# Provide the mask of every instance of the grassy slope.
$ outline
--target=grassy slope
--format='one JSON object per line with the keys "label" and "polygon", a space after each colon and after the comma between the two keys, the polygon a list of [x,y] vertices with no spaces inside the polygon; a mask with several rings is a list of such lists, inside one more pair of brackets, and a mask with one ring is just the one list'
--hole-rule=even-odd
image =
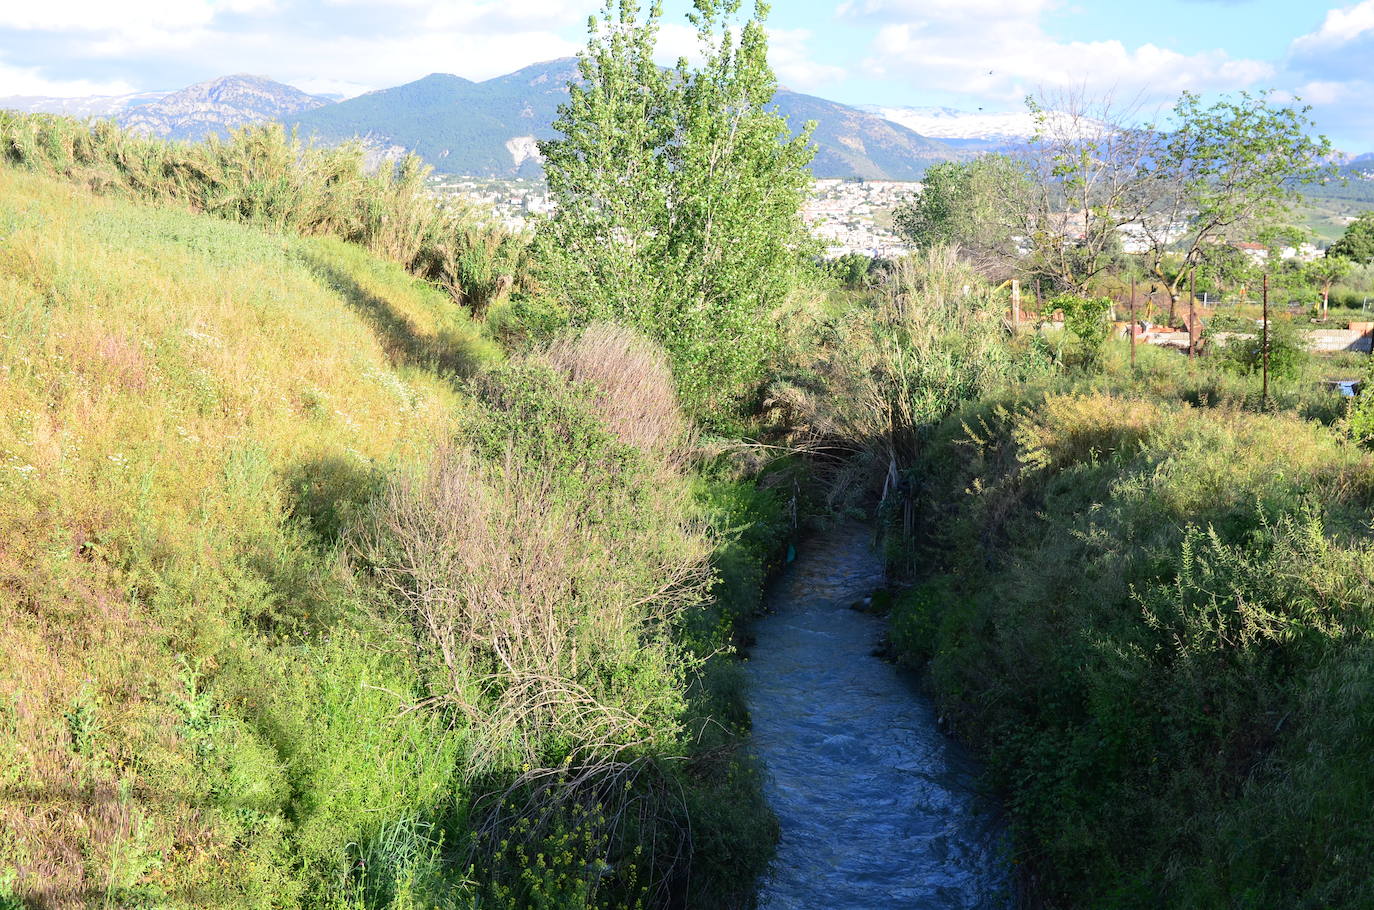
{"label": "grassy slope", "polygon": [[[0,906],[8,893],[55,904],[169,899],[178,904],[293,904],[311,881],[339,881],[349,845],[416,811],[446,786],[456,742],[419,713],[394,720],[396,702],[383,689],[405,684],[401,663],[369,625],[338,559],[337,532],[383,468],[417,461],[459,423],[465,404],[441,368],[464,368],[492,354],[439,293],[341,243],[280,237],[217,220],[97,198],[53,181],[0,169],[0,569],[0,869]],[[328,637],[307,635],[327,623],[337,630]]]}

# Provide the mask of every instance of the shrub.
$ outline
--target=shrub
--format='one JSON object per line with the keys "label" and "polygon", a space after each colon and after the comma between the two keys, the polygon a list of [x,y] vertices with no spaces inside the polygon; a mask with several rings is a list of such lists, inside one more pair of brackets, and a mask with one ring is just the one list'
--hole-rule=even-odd
{"label": "shrub", "polygon": [[1107,316],[1112,306],[1111,298],[1104,297],[1089,298],[1071,294],[1054,297],[1049,304],[1050,310],[1061,310],[1064,315],[1064,331],[1073,337],[1074,345],[1071,354],[1071,362],[1086,369],[1096,368],[1100,361],[1104,344],[1110,332]]}
{"label": "shrub", "polygon": [[[1309,356],[1300,333],[1290,320],[1271,319],[1268,336],[1269,354],[1269,376],[1276,380],[1292,380],[1298,377]],[[1241,375],[1254,376],[1261,374],[1263,369],[1263,334],[1256,328],[1249,334],[1230,338],[1218,351],[1219,362],[1225,370]]]}
{"label": "shrub", "polygon": [[606,323],[594,323],[575,335],[563,335],[551,345],[546,354],[548,361],[567,375],[572,381],[590,383],[595,389],[594,403],[598,416],[621,441],[650,453],[669,456],[682,441],[684,421],[679,408],[667,356],[661,347],[631,329]]}
{"label": "shrub", "polygon": [[1368,764],[1353,757],[1374,746],[1369,724],[1351,720],[1370,700],[1365,674],[1355,672],[1374,638],[1373,549],[1366,520],[1374,489],[1370,459],[1326,429],[1288,414],[1253,414],[1234,406],[1203,409],[1134,397],[1034,392],[973,406],[938,429],[922,463],[930,534],[921,537],[924,577],[894,608],[892,639],[902,656],[923,666],[950,727],[985,749],[991,773],[1004,791],[1031,899],[1048,906],[1364,906],[1371,896],[1367,876],[1346,864],[1374,844],[1367,813]]}

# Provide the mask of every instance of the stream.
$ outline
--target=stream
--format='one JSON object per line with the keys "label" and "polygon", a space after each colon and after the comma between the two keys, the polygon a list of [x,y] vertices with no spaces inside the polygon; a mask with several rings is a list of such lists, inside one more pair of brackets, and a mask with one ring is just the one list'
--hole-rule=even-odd
{"label": "stream", "polygon": [[761,905],[769,910],[864,910],[880,908],[1010,908],[1003,831],[991,804],[978,790],[979,766],[966,751],[939,730],[935,711],[911,674],[874,656],[886,622],[850,607],[883,584],[882,563],[870,547],[867,528],[847,526],[811,540],[771,589],[768,614],[755,623],[756,642],[747,666],[755,751],[765,767],[765,793],[782,826],[776,861],[762,887]]}

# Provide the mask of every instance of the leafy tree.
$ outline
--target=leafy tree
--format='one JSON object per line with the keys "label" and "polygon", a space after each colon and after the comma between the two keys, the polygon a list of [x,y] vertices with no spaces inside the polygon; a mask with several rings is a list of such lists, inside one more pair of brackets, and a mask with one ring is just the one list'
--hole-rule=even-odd
{"label": "leafy tree", "polygon": [[1050,301],[1050,306],[1063,312],[1065,332],[1073,337],[1073,361],[1088,370],[1096,366],[1110,331],[1110,326],[1107,318],[1112,305],[1111,299],[1106,297],[1089,297],[1068,294],[1059,296]]}
{"label": "leafy tree", "polygon": [[1035,186],[1024,229],[1032,248],[1032,268],[1052,279],[1058,287],[1083,296],[1096,278],[1114,267],[1121,253],[1123,234],[1144,247],[1148,273],[1169,293],[1171,322],[1180,292],[1211,257],[1227,255],[1224,248],[1234,241],[1262,239],[1286,222],[1299,185],[1322,179],[1330,170],[1324,160],[1331,146],[1325,137],[1311,138],[1308,110],[1273,104],[1268,94],[1242,94],[1205,107],[1197,95],[1185,92],[1173,108],[1168,127],[1138,123],[1137,110],[1116,108],[1110,98],[1095,100],[1073,95],[1029,103],[1040,127],[1025,158]]}
{"label": "leafy tree", "polygon": [[897,230],[919,248],[954,246],[988,278],[1001,278],[1010,273],[1018,256],[1016,237],[1019,226],[1016,213],[1025,210],[1030,193],[1030,183],[1022,164],[1005,155],[986,155],[969,162],[942,162],[931,167],[922,179],[921,191],[897,208],[895,219]]}
{"label": "leafy tree", "polygon": [[1374,263],[1374,212],[1363,212],[1353,223],[1349,225],[1341,238],[1331,245],[1327,252],[1327,257],[1337,257],[1361,264]]}
{"label": "leafy tree", "polygon": [[[1309,356],[1306,349],[1305,341],[1291,321],[1286,319],[1271,319],[1268,336],[1270,378],[1277,380],[1292,380],[1297,378]],[[1219,350],[1219,363],[1224,369],[1242,375],[1259,375],[1264,367],[1263,333],[1252,330],[1233,336]]]}
{"label": "leafy tree", "polygon": [[1136,112],[1119,108],[1110,96],[1095,100],[1077,92],[1042,99],[1026,99],[1038,125],[1024,158],[1024,165],[1032,186],[1029,203],[1022,211],[1022,223],[1017,233],[1026,238],[1030,248],[1029,269],[1063,292],[1086,298],[1097,278],[1117,266],[1122,254],[1122,229],[1140,220],[1140,186],[1154,142],[1152,130],[1129,126]]}
{"label": "leafy tree", "polygon": [[1143,158],[1138,185],[1129,205],[1138,212],[1137,226],[1148,248],[1146,256],[1151,274],[1163,284],[1175,303],[1190,277],[1232,242],[1266,237],[1286,224],[1292,206],[1300,197],[1297,186],[1321,180],[1330,170],[1325,161],[1331,147],[1326,137],[1312,138],[1308,106],[1300,109],[1271,103],[1268,93],[1245,93],[1204,106],[1199,96],[1185,91],[1172,111],[1172,130],[1150,129],[1149,153]]}
{"label": "leafy tree", "polygon": [[1322,295],[1322,316],[1328,313],[1330,294],[1332,285],[1349,274],[1353,267],[1350,260],[1337,256],[1333,256],[1329,251],[1326,255],[1305,265],[1304,269],[1314,285],[1320,288]]}
{"label": "leafy tree", "polygon": [[638,0],[608,0],[600,15],[589,20],[589,44],[579,60],[580,77],[554,124],[562,137],[540,144],[556,213],[540,225],[536,238],[547,292],[564,298],[573,322],[609,321],[634,326],[667,347],[685,403],[698,418],[724,413],[759,379],[775,338],[772,315],[791,289],[799,254],[811,249],[799,212],[809,188],[810,125],[791,136],[785,119],[769,108],[777,84],[767,61],[766,4],[757,3],[753,15],[738,27],[740,0],[696,0],[688,18],[697,31],[704,63],[692,69],[684,58],[671,70],[660,69],[652,60],[662,8],[655,2],[641,22]]}

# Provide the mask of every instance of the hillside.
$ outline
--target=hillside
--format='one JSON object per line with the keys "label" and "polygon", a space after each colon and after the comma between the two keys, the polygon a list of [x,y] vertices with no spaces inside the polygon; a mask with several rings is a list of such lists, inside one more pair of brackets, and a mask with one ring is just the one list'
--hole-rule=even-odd
{"label": "hillside", "polygon": [[541,172],[533,143],[553,136],[550,126],[566,94],[565,85],[576,73],[575,60],[565,59],[532,66],[507,75],[478,83],[449,74],[434,74],[404,85],[367,94],[288,119],[289,126],[300,128],[302,136],[312,136],[330,144],[357,137],[383,147],[398,147],[415,152],[441,173],[512,176],[538,176]]}
{"label": "hillside", "polygon": [[[453,75],[435,74],[405,85],[375,92],[289,118],[288,124],[329,144],[360,136],[381,148],[413,150],[441,173],[531,177],[541,175],[535,142],[554,136],[550,126],[566,93],[565,85],[577,75],[575,59],[566,58],[528,66],[512,74],[477,83]],[[777,108],[795,129],[808,120],[816,120],[818,153],[811,170],[817,176],[904,180],[918,179],[930,163],[961,157],[963,153],[861,110],[784,89],[776,95]]]}
{"label": "hillside", "polygon": [[[390,698],[358,681],[387,686],[404,668],[383,650],[364,647],[369,634],[329,541],[349,503],[361,501],[380,466],[415,462],[453,431],[463,401],[450,383],[411,362],[386,327],[404,326],[423,339],[449,323],[445,295],[334,240],[294,240],[214,219],[93,198],[64,184],[0,168],[0,285],[7,303],[0,318],[0,532],[0,766],[0,856],[17,864],[18,880],[0,877],[0,905],[11,886],[47,904],[145,901],[263,906],[292,898],[305,880],[282,871],[292,863],[314,868],[364,830],[357,805],[394,817],[431,801],[447,778],[452,747],[432,738],[431,720],[392,721]],[[337,623],[338,636],[302,653],[295,642],[324,623]],[[475,352],[487,347],[469,330]]]}
{"label": "hillside", "polygon": [[[451,293],[335,236],[308,236],[113,198],[6,163],[0,176],[0,540],[0,908],[91,906],[469,907],[582,906],[609,892],[633,905],[673,876],[693,874],[694,907],[738,905],[770,854],[773,827],[754,777],[733,755],[737,732],[696,712],[730,710],[734,676],[687,677],[723,651],[733,611],[758,603],[764,549],[715,540],[704,523],[751,524],[740,504],[767,501],[777,529],[782,506],[715,481],[694,485],[646,441],[626,442],[590,383],[566,380],[581,358],[635,357],[633,396],[650,384],[666,416],[653,446],[676,445],[673,382],[657,348],[624,333],[511,364]],[[634,829],[617,828],[556,802],[506,818],[499,794],[532,770],[546,778],[571,766],[619,775],[606,750],[636,759],[599,799],[653,805]],[[412,597],[468,585],[460,602]],[[728,557],[717,598],[707,560]],[[466,873],[468,850],[485,850],[479,872]],[[699,842],[683,842],[688,817]]]}

